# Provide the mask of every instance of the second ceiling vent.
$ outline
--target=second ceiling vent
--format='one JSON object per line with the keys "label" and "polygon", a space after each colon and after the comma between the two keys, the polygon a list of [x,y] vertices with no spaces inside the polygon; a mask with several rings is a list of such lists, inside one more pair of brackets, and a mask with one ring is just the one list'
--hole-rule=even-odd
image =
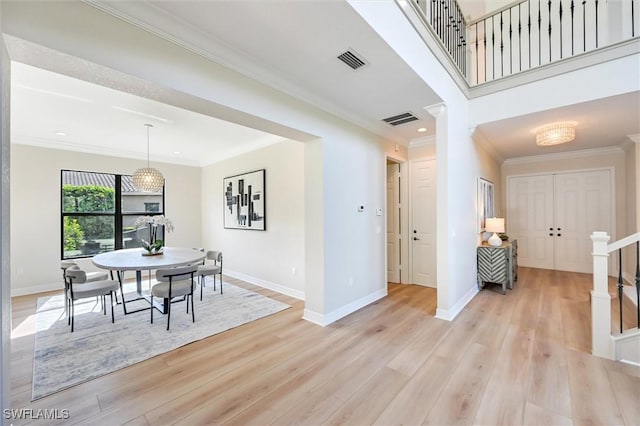
{"label": "second ceiling vent", "polygon": [[400,114],[396,115],[381,120],[393,126],[396,126],[418,120],[418,118],[410,112]]}
{"label": "second ceiling vent", "polygon": [[357,53],[352,50],[348,50],[336,57],[347,65],[354,70],[356,70],[362,67],[367,64],[366,60],[358,55]]}

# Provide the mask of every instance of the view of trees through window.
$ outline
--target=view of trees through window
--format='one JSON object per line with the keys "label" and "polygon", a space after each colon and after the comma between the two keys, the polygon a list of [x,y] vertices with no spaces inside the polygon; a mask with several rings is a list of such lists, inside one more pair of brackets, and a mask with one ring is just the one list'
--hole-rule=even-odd
{"label": "view of trees through window", "polygon": [[[164,214],[164,192],[156,193],[139,193],[132,185],[131,176],[79,171],[62,170],[61,177],[62,259],[91,256],[98,253],[123,248],[140,247],[143,239],[149,239],[149,228],[136,228],[134,224],[138,216]],[[157,238],[164,238],[163,234]]]}

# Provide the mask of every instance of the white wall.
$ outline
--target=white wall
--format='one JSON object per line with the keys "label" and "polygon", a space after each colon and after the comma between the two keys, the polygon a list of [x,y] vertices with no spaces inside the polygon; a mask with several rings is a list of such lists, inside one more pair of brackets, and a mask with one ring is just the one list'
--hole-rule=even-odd
{"label": "white wall", "polygon": [[[208,110],[232,114],[237,122],[293,139],[305,134],[309,149],[305,148],[305,298],[305,317],[320,324],[326,324],[384,295],[386,290],[384,244],[384,232],[378,230],[378,223],[383,224],[383,217],[371,216],[376,207],[384,207],[385,181],[385,145],[379,138],[345,121],[251,79],[82,3],[14,2],[7,3],[5,31],[13,36],[63,53],[67,65],[79,58],[92,63],[65,67],[66,72],[79,73],[84,69],[109,69],[128,74],[152,86],[144,92],[152,97],[166,88],[174,92],[173,102],[187,96],[207,104]],[[54,69],[55,52],[47,51],[47,66]],[[354,208],[360,202],[368,207],[364,214],[358,214]],[[40,66],[39,57],[31,55],[30,64]],[[92,72],[82,76],[90,80],[96,80],[96,73]],[[109,85],[109,78],[98,81]]]}
{"label": "white wall", "polygon": [[477,179],[481,172],[481,160],[470,136],[469,102],[452,79],[408,22],[402,12],[394,2],[374,2],[351,0],[350,4],[365,20],[442,99],[444,110],[430,107],[429,111],[436,115],[437,204],[437,246],[438,302],[437,317],[453,319],[476,293],[476,258],[477,234],[476,195]]}
{"label": "white wall", "polygon": [[[299,298],[304,300],[305,280],[305,259],[304,152],[305,144],[293,141],[286,141],[256,151],[213,164],[202,169],[202,241],[204,248],[222,251],[224,256],[223,273]],[[266,220],[267,231],[225,229],[223,225],[223,207],[224,203],[223,178],[265,168]]]}
{"label": "white wall", "polygon": [[[471,100],[471,122],[477,125],[532,113],[538,112],[626,93],[638,91],[639,85],[638,79],[633,77],[640,75],[640,54],[635,54],[569,72],[479,97]],[[581,90],[587,86],[590,90]],[[620,78],[610,78],[616,75]],[[514,100],[524,100],[519,102]],[[595,80],[598,84],[594,85]]]}
{"label": "white wall", "polygon": [[[49,149],[12,143],[11,194],[10,212],[11,216],[11,295],[17,295],[62,288],[63,284],[60,269],[61,250],[60,209],[60,170],[65,169],[125,174],[131,174],[135,169],[144,166],[147,162],[77,152]],[[175,231],[166,235],[167,246],[201,247],[201,211],[200,168],[159,163],[151,164],[165,175],[165,215],[174,222]],[[96,268],[87,260],[80,263],[87,268]]]}

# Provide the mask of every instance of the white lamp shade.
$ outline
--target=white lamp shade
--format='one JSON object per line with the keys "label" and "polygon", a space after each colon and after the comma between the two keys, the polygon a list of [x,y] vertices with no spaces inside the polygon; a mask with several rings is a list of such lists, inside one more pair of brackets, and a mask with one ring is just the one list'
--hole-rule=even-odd
{"label": "white lamp shade", "polygon": [[504,218],[487,218],[486,221],[485,228],[486,232],[501,233],[505,232],[505,222]]}

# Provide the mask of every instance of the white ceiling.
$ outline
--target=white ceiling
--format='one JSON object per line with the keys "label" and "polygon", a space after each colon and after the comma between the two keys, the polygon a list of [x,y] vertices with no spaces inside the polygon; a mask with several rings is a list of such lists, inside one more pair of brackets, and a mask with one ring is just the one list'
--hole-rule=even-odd
{"label": "white ceiling", "polygon": [[[579,150],[592,149],[623,145],[628,139],[628,135],[637,135],[640,131],[640,91],[604,98],[594,101],[582,103],[498,121],[478,126],[478,128],[490,142],[497,153],[504,159],[549,154]],[[544,147],[540,147],[535,144],[535,134],[531,131],[539,126],[560,121],[576,121],[576,136],[574,141],[560,145]]]}
{"label": "white ceiling", "polygon": [[34,67],[13,61],[11,84],[11,141],[17,143],[105,154],[121,157],[147,159],[147,123],[153,125],[149,132],[150,160],[200,166],[209,164],[280,141],[280,137],[141,97]]}
{"label": "white ceiling", "polygon": [[[130,22],[152,29],[156,33],[215,61],[308,102],[395,142],[407,144],[412,140],[434,133],[434,122],[424,108],[440,102],[439,98],[363,20],[346,1],[301,0],[297,1],[221,1],[199,2],[171,1],[129,1],[89,2],[95,6]],[[96,85],[16,64],[12,77],[13,92],[12,133],[16,141],[139,158],[146,158],[146,123],[154,124],[151,134],[151,160],[204,165],[277,141],[281,138],[203,115]],[[489,140],[493,150],[503,159],[548,153],[619,145],[627,139],[627,135],[640,133],[638,92],[486,124],[477,128]],[[542,124],[561,120],[578,121],[577,138],[573,143],[545,149],[536,147],[530,130]],[[348,49],[354,50],[369,63],[355,72],[335,57]],[[396,127],[384,123],[380,119],[407,111],[414,113],[421,120]],[[63,138],[54,134],[62,130],[69,135]],[[417,133],[418,127],[427,127],[427,133]]]}

